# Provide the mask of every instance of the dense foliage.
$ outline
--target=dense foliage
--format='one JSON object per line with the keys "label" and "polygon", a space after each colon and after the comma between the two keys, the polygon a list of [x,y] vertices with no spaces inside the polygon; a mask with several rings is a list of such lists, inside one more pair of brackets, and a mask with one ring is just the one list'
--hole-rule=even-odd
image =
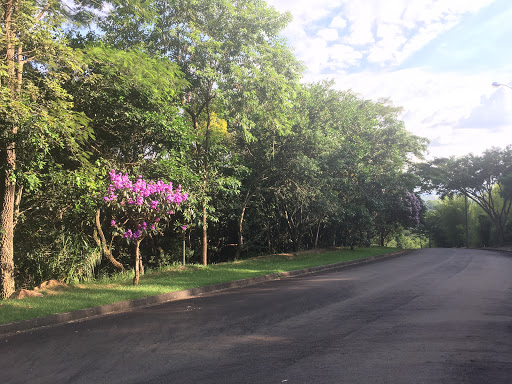
{"label": "dense foliage", "polygon": [[[425,235],[429,237],[431,246],[436,247],[466,247],[469,240],[469,247],[474,248],[480,248],[491,247],[499,244],[499,235],[489,215],[477,204],[461,196],[453,196],[449,198],[440,199],[428,204],[429,205],[422,225]],[[512,242],[512,218],[509,218],[505,226],[505,242],[508,243]],[[467,207],[467,222],[466,219],[466,205]],[[468,227],[466,232],[466,223]]]}
{"label": "dense foliage", "polygon": [[[11,278],[14,273],[19,286],[33,286],[48,278],[71,280],[89,278],[133,265],[132,253],[137,251],[136,268],[183,261],[207,263],[264,253],[330,246],[354,246],[395,241],[405,228],[418,228],[423,208],[415,192],[420,180],[409,172],[411,158],[421,158],[427,141],[409,133],[400,119],[401,111],[387,100],[364,100],[351,91],[338,91],[332,82],[299,83],[303,69],[279,34],[290,19],[259,0],[222,0],[114,1],[100,13],[92,11],[103,2],[76,1],[73,8],[59,8],[58,2],[20,0],[2,8],[2,31],[11,31],[0,40],[1,49],[9,53],[2,60],[1,155],[10,161],[2,162],[3,233],[2,296],[12,293]],[[143,179],[170,180],[181,184],[189,196],[176,211],[166,208],[162,212],[174,212],[175,226],[159,227],[158,209],[164,200],[134,193],[135,185],[168,185],[143,183]],[[90,16],[95,18],[95,33],[66,33],[65,27]],[[38,27],[10,23],[9,9]],[[21,48],[23,38],[30,42],[30,52],[42,52],[32,57]],[[143,175],[134,183],[125,174]],[[167,188],[154,193],[163,198]],[[124,205],[115,197],[124,194]],[[19,45],[13,52],[12,41]],[[109,175],[107,169],[119,170]]]}
{"label": "dense foliage", "polygon": [[429,190],[436,189],[444,199],[454,196],[464,196],[477,205],[487,216],[486,220],[490,220],[494,228],[498,245],[504,245],[506,241],[511,241],[506,237],[510,230],[508,224],[512,207],[512,145],[503,149],[497,148],[488,149],[480,156],[471,154],[458,158],[439,158],[419,166],[419,171],[425,182],[424,188]]}

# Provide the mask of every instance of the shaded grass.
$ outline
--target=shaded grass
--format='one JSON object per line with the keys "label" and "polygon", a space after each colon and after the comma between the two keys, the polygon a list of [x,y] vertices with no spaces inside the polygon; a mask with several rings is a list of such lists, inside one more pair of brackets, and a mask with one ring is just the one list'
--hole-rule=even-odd
{"label": "shaded grass", "polygon": [[294,270],[375,256],[397,251],[396,248],[373,247],[356,249],[352,251],[346,249],[328,250],[317,252],[303,252],[292,254],[286,254],[263,256],[245,260],[206,266],[199,265],[175,266],[156,272],[150,272],[142,276],[138,288],[132,285],[133,274],[128,273],[117,275],[114,279],[72,285],[67,288],[56,291],[40,291],[46,296],[42,298],[27,298],[19,300],[8,300],[0,301],[0,324],[7,323],[59,313],[108,304],[120,301],[135,299],[165,293],[183,290],[225,282]]}

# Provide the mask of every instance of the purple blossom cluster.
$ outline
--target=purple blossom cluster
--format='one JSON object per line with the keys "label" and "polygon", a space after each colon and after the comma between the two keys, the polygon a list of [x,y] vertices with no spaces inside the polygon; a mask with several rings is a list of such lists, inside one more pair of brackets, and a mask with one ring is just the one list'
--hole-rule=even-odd
{"label": "purple blossom cluster", "polygon": [[139,239],[145,234],[149,232],[157,232],[159,229],[159,224],[162,220],[167,221],[177,207],[188,198],[188,194],[183,192],[180,185],[177,189],[173,189],[172,183],[165,183],[162,181],[153,182],[153,181],[146,182],[140,175],[134,184],[127,174],[117,173],[113,169],[109,174],[111,182],[108,189],[108,195],[104,197],[104,200],[111,205],[115,206],[122,217],[123,226],[113,218],[110,225],[122,233],[123,237],[129,240]]}
{"label": "purple blossom cluster", "polygon": [[[147,183],[140,174],[135,184],[130,180],[128,174],[116,173],[116,170],[111,170],[110,174],[111,183],[108,188],[109,196],[104,197],[105,201],[110,202],[118,199],[118,191],[123,190],[132,192],[134,196],[128,198],[127,203],[140,206],[144,204],[147,198],[156,195],[164,195],[167,203],[174,203],[179,204],[188,198],[188,193],[181,193],[181,185],[174,191],[172,182],[167,184],[162,181],[155,182],[151,181]],[[150,207],[155,210],[159,202],[158,200],[150,200]]]}
{"label": "purple blossom cluster", "polygon": [[405,192],[405,197],[404,199],[406,207],[409,212],[409,217],[414,224],[414,225],[418,225],[420,223],[421,203],[419,199],[415,194],[408,191]]}

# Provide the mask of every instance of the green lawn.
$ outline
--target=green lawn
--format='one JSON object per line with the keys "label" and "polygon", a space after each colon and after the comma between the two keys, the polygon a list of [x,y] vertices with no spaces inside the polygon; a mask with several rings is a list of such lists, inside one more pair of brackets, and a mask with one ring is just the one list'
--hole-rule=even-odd
{"label": "green lawn", "polygon": [[205,267],[200,265],[174,266],[162,271],[146,273],[141,279],[138,287],[132,286],[132,274],[120,275],[107,281],[81,283],[59,291],[51,292],[43,298],[27,298],[19,300],[8,300],[0,301],[0,324],[92,307],[126,300],[139,298],[219,283],[322,265],[332,264],[338,262],[365,258],[398,251],[396,248],[373,247],[356,249],[352,251],[344,249],[265,256],[234,262],[216,264]]}

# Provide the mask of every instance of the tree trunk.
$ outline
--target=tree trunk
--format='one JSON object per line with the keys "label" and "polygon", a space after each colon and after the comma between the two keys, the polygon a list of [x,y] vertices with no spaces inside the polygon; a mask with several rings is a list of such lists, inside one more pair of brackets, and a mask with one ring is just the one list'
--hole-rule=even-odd
{"label": "tree trunk", "polygon": [[267,224],[267,238],[268,254],[272,254],[272,244],[271,239],[272,241],[271,234],[271,227],[269,221]]}
{"label": "tree trunk", "polygon": [[484,210],[491,220],[497,232],[498,238],[498,245],[503,247],[504,243],[504,231],[505,233],[504,223],[506,223],[510,209],[510,205],[506,209],[505,206],[506,204],[511,204],[510,201],[504,201],[503,204],[504,204],[500,212],[497,211],[495,207],[495,203],[492,197],[492,191],[489,191],[484,198],[476,195],[468,194],[464,194],[469,198],[480,206]]}
{"label": "tree trunk", "polygon": [[133,286],[137,286],[139,282],[140,272],[140,265],[141,261],[140,252],[140,244],[142,240],[142,238],[138,238],[136,242],[135,247],[135,275],[133,281]]}
{"label": "tree trunk", "polygon": [[243,245],[243,222],[245,210],[245,206],[244,206],[239,220],[239,224],[238,235],[236,251],[235,256],[235,260],[241,259],[240,258],[242,253]]}
{"label": "tree trunk", "polygon": [[122,271],[126,271],[123,265],[113,257],[111,251],[106,242],[106,239],[102,230],[100,218],[101,212],[99,208],[96,213],[95,221],[97,233],[98,233],[99,237],[95,236],[95,240],[98,246],[102,249],[103,253],[113,266]]}
{"label": "tree trunk", "polygon": [[242,251],[243,247],[243,225],[245,212],[249,201],[250,191],[248,191],[245,197],[242,209],[239,220],[238,235],[237,247],[236,250],[235,259],[239,259],[241,256]]}
{"label": "tree trunk", "polygon": [[[0,151],[0,159],[4,166],[0,188],[1,192],[0,201],[1,205],[0,220],[0,279],[1,289],[0,293],[2,300],[9,297],[15,292],[14,269],[14,250],[13,246],[14,224],[15,188],[16,188],[14,175],[16,162],[15,142],[13,140],[4,144]],[[9,88],[10,98],[16,99],[17,80],[15,62],[15,36],[12,28],[13,4],[12,0],[8,0],[4,6],[5,44],[6,44],[5,59],[7,63],[7,84]],[[1,128],[14,137],[18,129],[14,126],[7,126]]]}
{"label": "tree trunk", "polygon": [[185,266],[186,262],[186,231],[183,231],[182,242],[182,265]]}
{"label": "tree trunk", "polygon": [[[209,164],[208,160],[209,150],[209,144],[210,114],[208,110],[207,114],[208,118],[207,120],[205,141],[203,149],[203,168],[198,170],[199,173],[203,172],[203,195],[204,193],[203,202],[202,233],[201,259],[203,265],[207,266],[207,249],[208,245],[207,224],[207,197]],[[196,132],[197,137],[197,141],[194,146],[196,155],[199,157],[201,156],[201,145],[199,144],[200,132],[199,117],[203,109],[206,105],[199,107],[199,111],[195,112],[190,109],[186,109],[190,116],[192,121],[192,124]]]}
{"label": "tree trunk", "polygon": [[17,186],[17,188],[16,196],[15,197],[14,212],[13,231],[16,227],[17,223],[19,217],[21,201],[23,193],[23,187],[24,186],[21,185]]}
{"label": "tree trunk", "polygon": [[302,225],[299,224],[295,229],[294,232],[294,236],[292,239],[293,252],[297,252],[301,249],[300,248],[302,242],[303,234]]}
{"label": "tree trunk", "polygon": [[208,261],[207,258],[208,249],[207,222],[207,204],[206,197],[208,192],[209,176],[209,155],[210,133],[210,115],[209,106],[207,106],[207,117],[205,138],[204,153],[204,178],[203,191],[205,195],[203,205],[203,217],[202,240],[202,263],[205,267]]}
{"label": "tree trunk", "polygon": [[14,229],[13,225],[14,219],[14,211],[15,187],[14,182],[10,176],[15,167],[11,167],[9,157],[15,156],[13,151],[10,155],[7,149],[7,163],[9,167],[3,174],[2,197],[2,202],[0,218],[0,266],[1,272],[0,276],[1,286],[1,299],[9,298],[15,292],[14,270],[14,254],[13,243]]}
{"label": "tree trunk", "polygon": [[296,224],[294,220],[292,215],[289,215],[287,209],[284,209],[284,212],[287,224],[288,232],[290,238],[292,242],[292,248],[295,253],[299,250],[299,237],[300,227],[299,229],[300,223]]}
{"label": "tree trunk", "polygon": [[318,221],[316,233],[314,245],[315,250],[317,248],[318,248],[319,235],[321,223],[321,219],[318,220]]}
{"label": "tree trunk", "polygon": [[207,244],[208,240],[207,233],[207,213],[206,202],[203,206],[203,217],[202,224],[203,222],[202,229],[202,263],[205,267],[207,264]]}

